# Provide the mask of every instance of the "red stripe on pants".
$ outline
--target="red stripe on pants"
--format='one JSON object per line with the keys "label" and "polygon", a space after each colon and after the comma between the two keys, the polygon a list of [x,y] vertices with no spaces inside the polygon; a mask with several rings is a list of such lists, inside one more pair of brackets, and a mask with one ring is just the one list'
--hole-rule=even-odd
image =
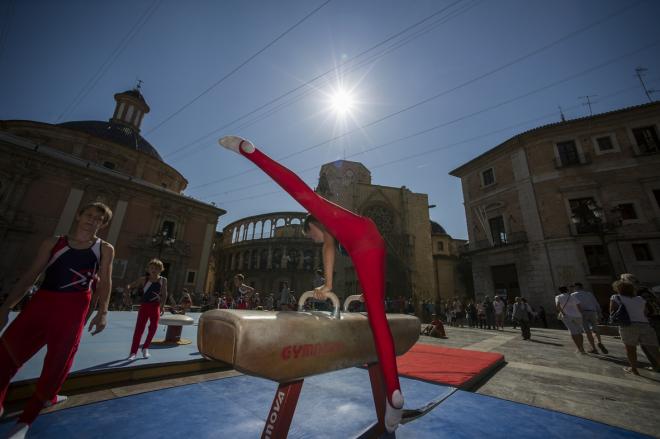
{"label": "red stripe on pants", "polygon": [[30,424],[35,420],[46,401],[53,401],[69,373],[79,344],[91,296],[90,292],[74,293],[67,293],[39,290],[25,308],[8,327],[0,339],[0,405],[4,402],[9,383],[20,367],[46,344],[47,352],[35,392],[19,418],[19,422]]}
{"label": "red stripe on pants", "polygon": [[132,354],[136,354],[148,319],[149,321],[149,326],[146,339],[143,345],[143,349],[148,349],[156,332],[160,314],[160,307],[159,302],[148,302],[141,304],[138,313],[130,353]]}

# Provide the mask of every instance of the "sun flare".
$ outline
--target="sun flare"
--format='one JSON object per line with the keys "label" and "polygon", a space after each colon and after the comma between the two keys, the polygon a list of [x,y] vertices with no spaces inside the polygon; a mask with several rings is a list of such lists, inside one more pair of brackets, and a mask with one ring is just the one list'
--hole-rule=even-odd
{"label": "sun flare", "polygon": [[355,103],[354,99],[350,93],[345,90],[340,89],[334,92],[330,100],[332,109],[339,115],[342,116],[349,114],[353,108]]}

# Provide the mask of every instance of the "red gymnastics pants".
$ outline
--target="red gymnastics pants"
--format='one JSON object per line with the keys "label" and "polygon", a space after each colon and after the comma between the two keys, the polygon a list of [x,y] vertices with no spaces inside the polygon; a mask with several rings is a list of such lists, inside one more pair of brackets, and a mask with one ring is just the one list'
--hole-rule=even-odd
{"label": "red gymnastics pants", "polygon": [[251,153],[246,153],[240,148],[241,154],[258,166],[316,218],[337,240],[347,251],[353,262],[363,291],[368,317],[390,404],[393,391],[400,390],[393,339],[385,314],[384,302],[385,258],[386,254],[384,241],[374,223],[369,219],[355,214],[321,197],[310,188],[295,174],[256,149]]}
{"label": "red gymnastics pants", "polygon": [[67,376],[77,351],[90,301],[91,294],[87,292],[65,293],[39,290],[25,308],[8,327],[0,339],[0,405],[4,402],[9,382],[22,365],[27,361],[46,344],[47,352],[35,392],[17,422],[32,424],[47,401],[55,402],[56,396]]}
{"label": "red gymnastics pants", "polygon": [[138,350],[140,341],[148,319],[149,321],[149,326],[146,339],[143,345],[143,349],[148,349],[156,332],[160,314],[160,306],[159,302],[148,302],[141,304],[139,309],[130,352],[132,354],[136,354]]}

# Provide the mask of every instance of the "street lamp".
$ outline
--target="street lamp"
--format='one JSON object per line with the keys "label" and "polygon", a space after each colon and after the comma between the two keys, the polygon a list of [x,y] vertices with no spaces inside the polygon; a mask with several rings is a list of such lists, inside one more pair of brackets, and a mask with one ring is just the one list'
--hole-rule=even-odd
{"label": "street lamp", "polygon": [[171,247],[175,243],[175,239],[169,236],[168,230],[162,230],[162,233],[156,234],[152,237],[152,242],[153,246],[158,248],[158,259],[160,259],[162,253],[163,247]]}

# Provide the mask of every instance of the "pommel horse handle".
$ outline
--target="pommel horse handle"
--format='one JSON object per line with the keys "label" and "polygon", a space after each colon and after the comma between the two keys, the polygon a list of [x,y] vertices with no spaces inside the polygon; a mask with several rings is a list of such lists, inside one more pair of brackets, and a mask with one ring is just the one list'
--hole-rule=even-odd
{"label": "pommel horse handle", "polygon": [[344,307],[343,310],[344,312],[348,312],[350,303],[357,301],[364,302],[364,300],[361,294],[359,295],[352,295],[347,297],[344,303]]}
{"label": "pommel horse handle", "polygon": [[[340,319],[340,302],[336,294],[332,292],[326,293],[327,298],[331,299],[333,304],[334,310],[332,314],[333,318]],[[313,297],[315,291],[308,291],[303,293],[300,298],[298,304],[298,311],[303,311],[306,300]]]}

